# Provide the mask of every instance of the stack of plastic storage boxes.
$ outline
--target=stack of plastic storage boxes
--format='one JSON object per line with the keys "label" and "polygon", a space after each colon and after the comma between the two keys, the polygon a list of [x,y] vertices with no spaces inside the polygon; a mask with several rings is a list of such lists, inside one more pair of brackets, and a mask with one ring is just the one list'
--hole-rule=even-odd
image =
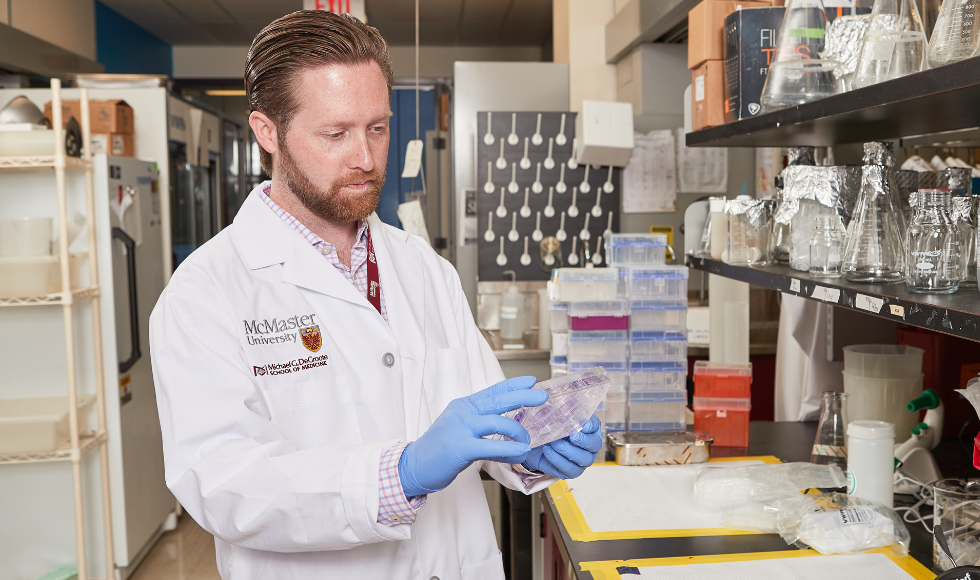
{"label": "stack of plastic storage boxes", "polygon": [[713,363],[706,361],[696,361],[694,369],[694,428],[708,433],[713,439],[713,445],[728,447],[747,447],[749,443],[749,421],[751,406],[752,363]]}
{"label": "stack of plastic storage boxes", "polygon": [[552,314],[552,376],[577,372],[600,366],[606,370],[612,382],[605,401],[600,405],[596,413],[603,425],[603,432],[625,430],[628,369],[627,351],[628,347],[629,310],[627,301],[618,298],[619,272],[614,268],[564,268],[555,271],[550,291]]}
{"label": "stack of plastic storage boxes", "polygon": [[621,294],[627,297],[630,317],[628,369],[629,431],[684,430],[686,426],[687,327],[686,323],[688,270],[685,266],[665,266],[666,235],[660,234],[612,234],[607,242],[607,260],[619,273]]}

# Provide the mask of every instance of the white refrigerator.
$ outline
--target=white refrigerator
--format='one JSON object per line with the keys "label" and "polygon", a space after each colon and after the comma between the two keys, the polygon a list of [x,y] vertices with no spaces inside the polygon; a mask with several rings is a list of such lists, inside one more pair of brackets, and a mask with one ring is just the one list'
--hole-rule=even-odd
{"label": "white refrigerator", "polygon": [[[177,503],[165,486],[161,435],[149,357],[148,318],[165,284],[164,233],[169,226],[162,218],[161,204],[168,191],[162,190],[156,163],[96,154],[94,158],[95,216],[101,298],[110,484],[116,575],[108,577],[127,578],[161,533]],[[20,580],[40,577],[62,565],[76,565],[70,465],[66,462],[2,466],[0,476],[0,580]],[[0,399],[66,395],[64,340],[62,314],[60,306],[0,309],[0,352],[7,368],[0,379]],[[0,173],[0,218],[57,216],[54,180],[50,172]],[[89,578],[105,578],[98,452],[91,452],[82,459],[83,503]],[[79,394],[95,393],[90,301],[82,301],[73,309]],[[84,183],[81,171],[66,174],[68,215],[84,211]],[[83,231],[70,246],[71,253],[87,253],[87,233]],[[79,286],[88,286],[88,265],[81,270]],[[95,428],[95,412],[87,418],[87,428]]]}

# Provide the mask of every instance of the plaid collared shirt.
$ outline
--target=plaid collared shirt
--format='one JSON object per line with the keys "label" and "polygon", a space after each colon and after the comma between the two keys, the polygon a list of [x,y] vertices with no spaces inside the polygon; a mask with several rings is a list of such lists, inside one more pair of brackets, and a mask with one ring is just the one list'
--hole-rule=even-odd
{"label": "plaid collared shirt", "polygon": [[[271,182],[266,182],[261,189],[261,198],[271,210],[295,230],[325,257],[330,264],[344,275],[363,296],[367,297],[367,240],[368,224],[367,220],[361,220],[351,252],[351,266],[348,267],[341,262],[334,246],[321,238],[310,230],[270,198]],[[399,442],[382,453],[379,465],[379,506],[378,523],[390,526],[414,523],[417,511],[426,503],[427,495],[406,498],[400,480],[398,465],[402,453],[408,444],[404,442]],[[383,288],[381,294],[381,314],[387,322],[387,314]]]}

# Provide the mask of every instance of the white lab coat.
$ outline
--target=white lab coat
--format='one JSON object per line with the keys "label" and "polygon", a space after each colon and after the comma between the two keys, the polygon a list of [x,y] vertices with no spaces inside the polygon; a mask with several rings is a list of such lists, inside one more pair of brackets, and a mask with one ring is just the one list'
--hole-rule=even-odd
{"label": "white lab coat", "polygon": [[[321,580],[327,578],[440,580],[503,579],[503,570],[477,463],[463,472],[444,490],[429,495],[414,524],[388,526],[377,523],[379,507],[378,472],[381,453],[398,440],[415,441],[450,402],[505,379],[499,365],[474,322],[454,268],[419,238],[382,223],[375,213],[369,219],[388,316],[387,323],[347,279],[252,192],[232,225],[191,255],[175,273],[156,306],[150,321],[151,352],[162,429],[168,487],[198,523],[215,535],[218,568],[224,580]],[[505,486],[528,493],[545,488],[555,480],[543,477],[527,489],[509,466],[488,462],[481,467]],[[323,346],[315,353],[303,345],[299,327],[318,326]]]}

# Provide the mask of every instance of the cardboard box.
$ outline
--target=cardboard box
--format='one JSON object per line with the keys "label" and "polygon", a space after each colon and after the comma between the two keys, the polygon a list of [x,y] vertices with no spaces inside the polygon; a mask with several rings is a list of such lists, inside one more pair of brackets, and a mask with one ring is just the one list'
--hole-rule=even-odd
{"label": "cardboard box", "polygon": [[[91,125],[90,130],[92,134],[132,134],[134,130],[134,117],[133,110],[124,100],[106,100],[102,101],[90,101],[89,106],[90,121]],[[75,117],[81,127],[81,107],[79,101],[62,101],[62,112],[63,124],[67,124],[69,118]],[[44,114],[48,119],[52,120],[51,101],[45,104]]]}
{"label": "cardboard box", "polygon": [[[783,7],[749,8],[731,13],[726,17],[724,26],[726,71],[724,106],[726,124],[761,114],[760,98],[768,73],[769,65],[774,57],[779,32],[785,11]],[[835,8],[826,8],[828,24],[841,15],[858,14],[868,14],[869,8]]]}
{"label": "cardboard box", "polygon": [[688,70],[694,70],[708,60],[724,60],[725,38],[724,28],[726,16],[741,8],[771,7],[771,2],[767,0],[744,1],[740,2],[734,1],[704,0],[690,11],[688,15]]}
{"label": "cardboard box", "polygon": [[692,73],[692,94],[693,102],[692,127],[694,131],[725,124],[724,100],[725,72],[724,74],[725,61],[719,60],[708,60]]}
{"label": "cardboard box", "polygon": [[734,12],[725,19],[725,50],[726,54],[724,112],[725,123],[732,122],[760,114],[762,110],[759,102],[762,90],[767,78],[768,68],[774,54],[777,39],[784,13],[784,8],[778,7],[746,9]]}
{"label": "cardboard box", "polygon": [[126,157],[135,157],[134,135],[130,134],[91,134],[92,153],[97,154],[102,153],[113,156]]}

